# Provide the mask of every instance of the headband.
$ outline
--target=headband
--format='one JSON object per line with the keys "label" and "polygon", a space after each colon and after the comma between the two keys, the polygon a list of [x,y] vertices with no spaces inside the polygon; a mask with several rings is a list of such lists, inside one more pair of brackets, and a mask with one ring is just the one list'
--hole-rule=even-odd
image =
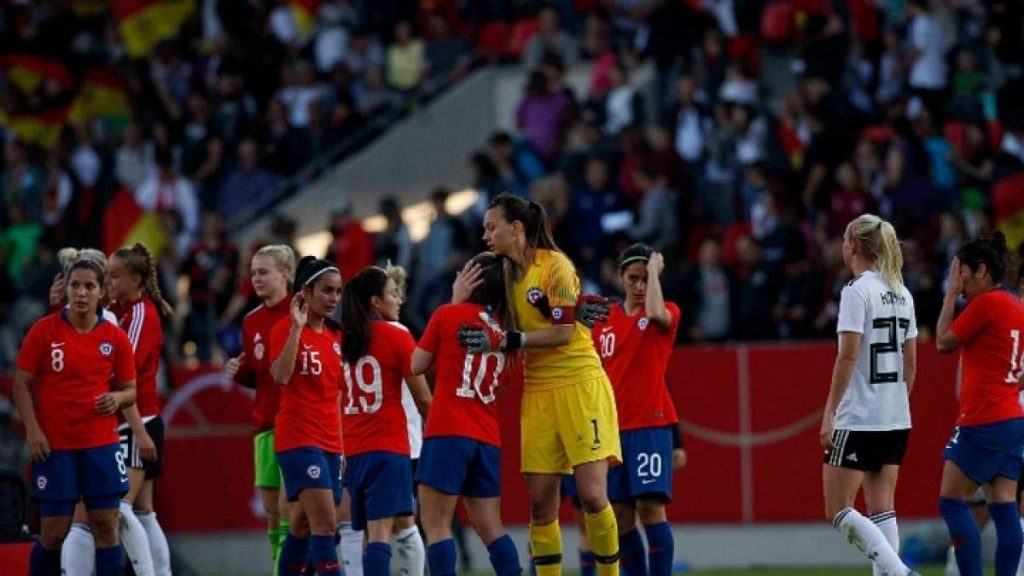
{"label": "headband", "polygon": [[67,269],[65,273],[65,278],[70,277],[71,272],[76,269],[88,269],[93,271],[102,282],[105,276],[105,269],[98,263],[88,259],[79,259],[72,263]]}
{"label": "headband", "polygon": [[303,282],[303,286],[308,286],[312,284],[317,278],[325,273],[330,272],[335,272],[341,274],[338,268],[334,266],[329,265],[310,275],[310,277]]}
{"label": "headband", "polygon": [[650,260],[649,256],[639,255],[631,256],[624,259],[619,264],[620,268],[623,268],[632,263],[637,262],[647,262]]}

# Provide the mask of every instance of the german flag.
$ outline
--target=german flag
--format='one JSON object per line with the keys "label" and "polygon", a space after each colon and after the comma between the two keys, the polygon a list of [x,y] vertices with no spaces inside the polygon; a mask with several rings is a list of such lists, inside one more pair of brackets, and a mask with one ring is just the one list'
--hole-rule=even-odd
{"label": "german flag", "polygon": [[147,56],[159,42],[176,34],[195,9],[195,0],[112,0],[111,7],[128,55],[133,58],[142,58]]}
{"label": "german flag", "polygon": [[119,77],[110,70],[102,69],[88,70],[84,83],[72,105],[69,118],[74,123],[84,122],[91,118],[100,119],[109,128],[115,132],[121,132],[132,121],[133,111],[125,85]]}
{"label": "german flag", "polygon": [[34,93],[46,78],[55,80],[62,89],[72,88],[73,80],[69,71],[65,65],[58,60],[27,54],[9,54],[0,56],[0,65],[6,70],[12,84],[21,92],[26,95]]}
{"label": "german flag", "polygon": [[132,193],[126,187],[121,187],[105,209],[103,215],[102,245],[104,252],[111,253],[122,247],[132,245],[137,242],[144,244],[157,259],[168,245],[169,236],[157,213],[146,213],[136,202]]}
{"label": "german flag", "polygon": [[18,113],[0,118],[6,128],[13,133],[22,141],[48,150],[56,144],[60,136],[69,114],[69,108],[65,106],[46,111]]}
{"label": "german flag", "polygon": [[312,35],[320,2],[320,0],[291,0],[289,6],[290,10],[302,37],[306,38]]}

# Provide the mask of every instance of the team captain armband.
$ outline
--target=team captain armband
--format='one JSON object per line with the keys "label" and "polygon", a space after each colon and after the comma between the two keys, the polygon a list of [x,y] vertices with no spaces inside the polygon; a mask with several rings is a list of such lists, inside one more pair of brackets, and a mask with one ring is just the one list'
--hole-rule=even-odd
{"label": "team captain armband", "polygon": [[576,310],[575,306],[556,306],[551,308],[551,318],[554,324],[561,325],[569,324],[570,325],[575,323],[576,319]]}

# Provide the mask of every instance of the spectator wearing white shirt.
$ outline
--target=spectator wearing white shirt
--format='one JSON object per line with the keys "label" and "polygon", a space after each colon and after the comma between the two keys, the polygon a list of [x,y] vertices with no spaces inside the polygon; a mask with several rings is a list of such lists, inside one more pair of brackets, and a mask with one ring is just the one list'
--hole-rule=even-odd
{"label": "spectator wearing white shirt", "polygon": [[933,118],[942,105],[943,93],[948,83],[948,68],[945,58],[950,43],[945,36],[937,19],[930,11],[927,0],[908,0],[907,13],[909,18],[907,51],[910,68],[908,83],[913,93],[920,98],[923,105],[931,112]]}
{"label": "spectator wearing white shirt", "polygon": [[179,256],[183,256],[183,251],[189,247],[197,236],[199,228],[199,209],[195,190],[191,182],[176,171],[173,165],[172,153],[167,148],[158,148],[155,155],[156,170],[151,173],[134,192],[136,202],[145,212],[156,213],[175,212],[180,219],[181,225],[174,240],[174,245]]}

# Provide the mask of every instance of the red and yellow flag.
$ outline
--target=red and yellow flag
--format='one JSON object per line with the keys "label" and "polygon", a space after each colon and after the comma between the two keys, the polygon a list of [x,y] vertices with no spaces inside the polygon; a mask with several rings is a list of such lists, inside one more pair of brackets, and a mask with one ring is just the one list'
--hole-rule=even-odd
{"label": "red and yellow flag", "polygon": [[55,80],[64,89],[69,89],[73,82],[70,72],[64,64],[58,60],[27,54],[9,54],[0,56],[0,65],[5,69],[12,84],[24,94],[33,94],[45,79]]}
{"label": "red and yellow flag", "polygon": [[122,247],[132,245],[137,242],[144,244],[154,256],[158,257],[168,245],[169,236],[158,214],[145,212],[136,202],[132,193],[127,188],[121,187],[104,211],[102,242],[104,252],[111,253]]}
{"label": "red and yellow flag", "polygon": [[312,34],[315,24],[317,12],[321,0],[291,0],[289,7],[296,24],[302,37],[308,37]]}
{"label": "red and yellow flag", "polygon": [[85,81],[71,107],[69,118],[72,122],[77,123],[86,121],[90,118],[97,118],[101,120],[113,131],[120,132],[132,121],[133,109],[125,86],[121,79],[111,71],[103,69],[94,69],[87,72]]}
{"label": "red and yellow flag", "polygon": [[53,147],[58,140],[68,117],[69,110],[67,106],[46,111],[18,113],[9,116],[5,115],[0,118],[0,122],[18,137],[18,139],[28,144],[36,145],[47,150]]}
{"label": "red and yellow flag", "polygon": [[127,53],[131,58],[141,58],[147,56],[159,42],[176,34],[195,9],[195,0],[112,0],[111,7]]}

